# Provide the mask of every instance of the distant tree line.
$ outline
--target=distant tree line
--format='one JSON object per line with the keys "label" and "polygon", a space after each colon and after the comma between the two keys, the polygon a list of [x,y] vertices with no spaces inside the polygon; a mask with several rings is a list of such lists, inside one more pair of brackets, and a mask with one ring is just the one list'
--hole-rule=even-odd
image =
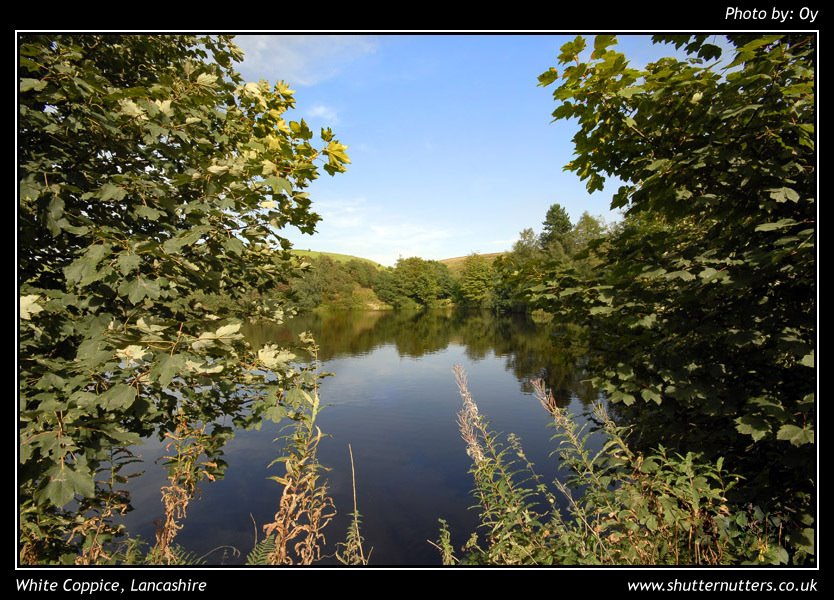
{"label": "distant tree line", "polygon": [[369,261],[358,259],[340,262],[326,255],[305,258],[305,267],[280,291],[288,291],[298,309],[305,312],[319,308],[343,310],[386,309],[415,310],[454,306],[492,310],[501,313],[531,311],[528,289],[539,282],[546,269],[556,264],[572,266],[586,273],[600,260],[587,252],[589,243],[608,234],[609,229],[601,219],[584,212],[574,226],[563,206],[556,202],[547,211],[540,236],[531,229],[524,229],[511,251],[492,259],[476,253],[466,257],[460,270],[454,273],[442,262],[415,257],[400,258],[394,267],[380,268]]}
{"label": "distant tree line", "polygon": [[318,308],[335,309],[411,309],[434,308],[451,304],[456,296],[456,284],[445,264],[414,257],[399,259],[394,267],[380,268],[368,261],[357,259],[341,262],[323,255],[306,260],[306,267],[288,282],[288,292],[298,310],[306,311]]}

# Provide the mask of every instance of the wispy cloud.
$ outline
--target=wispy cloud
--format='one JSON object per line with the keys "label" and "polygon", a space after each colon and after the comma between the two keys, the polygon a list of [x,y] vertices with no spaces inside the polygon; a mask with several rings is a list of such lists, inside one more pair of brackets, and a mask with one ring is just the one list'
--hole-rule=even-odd
{"label": "wispy cloud", "polygon": [[306,111],[307,114],[312,117],[318,117],[324,120],[329,124],[338,124],[339,120],[336,110],[329,106],[322,104],[316,104]]}
{"label": "wispy cloud", "polygon": [[296,247],[352,254],[370,259],[385,265],[393,265],[399,257],[419,256],[425,258],[445,258],[447,253],[444,247],[446,241],[461,233],[459,231],[429,223],[405,221],[392,215],[381,214],[364,197],[354,198],[321,200],[314,203],[314,210],[323,217],[316,234],[296,241]]}
{"label": "wispy cloud", "polygon": [[373,37],[358,35],[242,35],[235,38],[236,43],[245,51],[245,58],[240,68],[244,75],[252,74],[253,78],[283,79],[291,85],[310,86],[330,78],[337,74],[349,63],[376,50],[377,42]]}
{"label": "wispy cloud", "polygon": [[368,258],[385,265],[393,265],[397,259],[415,256],[426,258],[444,258],[445,254],[444,242],[455,235],[455,231],[414,223],[391,222],[358,228],[335,236],[322,235],[320,243],[337,245],[342,251]]}
{"label": "wispy cloud", "polygon": [[357,198],[337,201],[320,201],[315,203],[314,210],[321,215],[325,224],[328,228],[343,229],[348,229],[363,226],[366,222],[366,200],[363,198]]}

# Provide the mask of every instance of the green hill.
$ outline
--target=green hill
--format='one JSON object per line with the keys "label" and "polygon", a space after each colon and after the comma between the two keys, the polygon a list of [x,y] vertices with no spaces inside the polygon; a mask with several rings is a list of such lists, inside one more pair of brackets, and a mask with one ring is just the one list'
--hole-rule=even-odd
{"label": "green hill", "polygon": [[322,256],[326,256],[337,262],[346,263],[352,260],[357,260],[367,262],[379,269],[383,269],[383,266],[369,259],[356,256],[329,252],[323,252],[308,250],[302,250],[295,249],[291,250],[292,254],[302,257],[316,258]]}
{"label": "green hill", "polygon": [[[456,277],[461,273],[465,261],[467,257],[462,255],[461,257],[457,257],[439,260],[438,262],[447,265],[448,268],[451,274]],[[481,256],[491,262],[504,253],[502,252],[495,253],[481,254]]]}

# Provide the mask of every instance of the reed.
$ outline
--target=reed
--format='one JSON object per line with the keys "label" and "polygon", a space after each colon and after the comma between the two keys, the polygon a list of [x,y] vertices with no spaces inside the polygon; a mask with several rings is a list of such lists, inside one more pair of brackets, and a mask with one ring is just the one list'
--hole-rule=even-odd
{"label": "reed", "polygon": [[[546,485],[525,455],[519,439],[511,434],[503,442],[490,429],[471,394],[465,372],[458,364],[453,370],[462,402],[458,417],[459,430],[471,460],[481,525],[461,549],[461,557],[455,554],[448,525],[441,520],[440,538],[432,544],[439,550],[443,564],[723,565],[740,564],[785,564],[788,560],[776,518],[753,506],[732,507],[726,494],[741,478],[724,470],[722,458],[711,464],[696,453],[672,453],[661,446],[648,455],[632,450],[627,443],[628,430],[613,422],[602,404],[596,404],[592,416],[601,429],[593,434],[560,407],[541,381],[532,381],[535,397],[552,418],[563,477]],[[591,435],[602,435],[604,443],[599,451],[591,451]]]}

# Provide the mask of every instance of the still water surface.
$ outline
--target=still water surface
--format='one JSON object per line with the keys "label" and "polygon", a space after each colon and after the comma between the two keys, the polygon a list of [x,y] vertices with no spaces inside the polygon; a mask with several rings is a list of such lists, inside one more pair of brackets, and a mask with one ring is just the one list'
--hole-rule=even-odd
{"label": "still water surface", "polygon": [[[549,326],[537,325],[524,318],[496,318],[489,315],[446,312],[410,313],[378,312],[346,312],[327,315],[305,315],[291,320],[283,327],[247,325],[244,332],[256,349],[267,342],[290,346],[299,332],[311,331],[319,344],[323,370],[335,374],[321,381],[320,396],[327,407],[319,416],[319,425],[329,436],[320,443],[319,461],[333,470],[326,475],[338,513],[326,530],[329,554],[337,541],[343,541],[353,503],[348,444],[352,445],[356,465],[357,493],[367,551],[372,546],[372,565],[439,565],[439,554],[426,540],[437,540],[439,517],[449,521],[453,542],[458,548],[477,526],[477,512],[472,507],[470,464],[455,423],[460,401],[451,368],[458,362],[467,370],[472,395],[495,431],[519,434],[528,456],[547,480],[557,476],[558,459],[550,455],[555,447],[550,420],[531,393],[530,378],[543,377],[556,392],[557,400],[584,421],[595,395],[574,368],[578,356],[562,347]],[[271,520],[280,499],[280,486],[266,477],[280,473],[280,467],[266,468],[279,453],[279,426],[267,422],[260,431],[239,431],[226,447],[227,472],[223,480],[202,485],[198,500],[193,500],[176,542],[213,564],[242,564],[255,539],[255,521],[260,539],[262,524]],[[154,462],[164,453],[159,442],[149,441],[138,450],[144,460],[144,474],[135,480],[131,489],[134,509],[124,520],[130,532],[152,542],[155,522],[162,514],[158,488],[165,483],[165,467]],[[235,547],[243,554],[238,557],[224,545]]]}

